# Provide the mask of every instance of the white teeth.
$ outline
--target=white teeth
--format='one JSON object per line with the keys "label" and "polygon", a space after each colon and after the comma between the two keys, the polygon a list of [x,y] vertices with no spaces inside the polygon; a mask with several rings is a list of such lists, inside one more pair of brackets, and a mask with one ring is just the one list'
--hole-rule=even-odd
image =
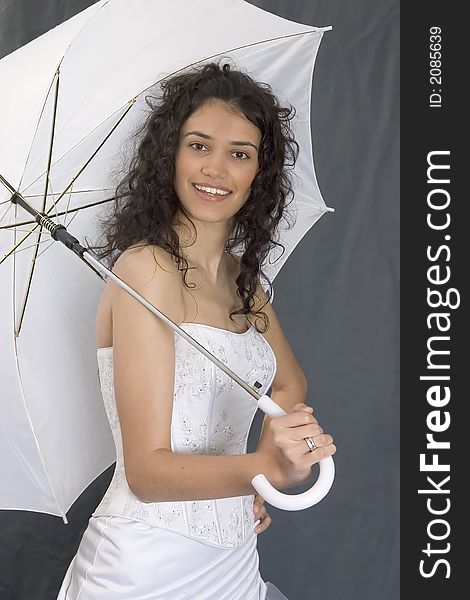
{"label": "white teeth", "polygon": [[229,194],[230,192],[223,190],[220,189],[201,186],[194,184],[196,188],[200,191],[202,191],[215,195],[220,195],[224,196]]}

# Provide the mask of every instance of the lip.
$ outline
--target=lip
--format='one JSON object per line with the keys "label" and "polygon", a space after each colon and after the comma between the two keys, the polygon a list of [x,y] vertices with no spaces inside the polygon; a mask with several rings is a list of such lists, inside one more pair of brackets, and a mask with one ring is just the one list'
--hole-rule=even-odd
{"label": "lip", "polygon": [[228,194],[224,196],[214,198],[214,197],[206,193],[199,190],[194,185],[198,185],[206,187],[215,187],[219,189],[229,192],[230,193],[232,192],[226,188],[222,186],[216,186],[204,184],[198,184],[200,183],[195,184],[193,183],[192,185],[196,193],[203,199],[210,202],[220,202],[227,198],[229,194]]}

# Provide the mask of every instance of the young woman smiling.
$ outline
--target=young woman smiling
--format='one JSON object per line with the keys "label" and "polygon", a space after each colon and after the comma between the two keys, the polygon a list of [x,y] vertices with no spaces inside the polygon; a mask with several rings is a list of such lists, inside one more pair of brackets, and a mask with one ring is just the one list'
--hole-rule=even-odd
{"label": "young woman smiling", "polygon": [[[275,419],[265,418],[256,452],[246,454],[247,437],[257,407],[250,396],[176,333],[113,283],[106,284],[97,315],[98,362],[105,406],[116,443],[117,459],[113,480],[91,519],[64,579],[58,600],[143,599],[257,600],[286,598],[277,588],[260,577],[256,534],[266,529],[271,521],[263,502],[250,483],[254,475],[263,472],[278,489],[288,489],[309,480],[312,464],[335,453],[335,446],[305,404],[307,382],[260,282],[261,265],[269,250],[292,191],[289,174],[298,154],[290,127],[291,110],[280,106],[269,87],[226,65],[211,63],[165,80],[144,126],[135,156],[117,190],[115,208],[105,224],[105,242],[99,249],[117,274],[245,379],[258,382],[289,414]],[[304,440],[308,436],[314,437],[316,449],[312,451]],[[232,250],[240,243],[244,249],[239,258]]]}

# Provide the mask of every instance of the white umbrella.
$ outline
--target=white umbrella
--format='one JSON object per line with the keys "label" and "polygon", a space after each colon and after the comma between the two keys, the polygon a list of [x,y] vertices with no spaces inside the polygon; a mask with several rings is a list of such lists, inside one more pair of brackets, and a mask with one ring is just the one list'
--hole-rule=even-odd
{"label": "white umbrella", "polygon": [[[294,131],[301,149],[295,172],[295,227],[281,232],[280,239],[286,250],[281,260],[274,249],[262,268],[272,281],[301,238],[328,209],[324,203],[315,178],[310,133],[310,101],[314,62],[325,29],[290,22],[239,0],[102,0],[0,61],[0,80],[3,88],[0,100],[0,284],[1,311],[0,328],[0,356],[2,391],[0,398],[0,508],[30,510],[66,517],[66,512],[86,487],[115,460],[115,447],[101,399],[95,355],[94,322],[97,302],[102,286],[82,261],[73,260],[60,244],[54,244],[45,230],[36,226],[21,207],[10,202],[13,194],[68,228],[76,237],[97,239],[97,213],[113,192],[112,172],[122,152],[122,146],[146,115],[145,95],[164,78],[193,64],[227,56],[258,80],[268,82],[282,102],[290,102],[298,110]],[[281,507],[282,497],[260,475],[254,484],[268,501]],[[330,457],[321,466],[325,475],[327,465],[331,485],[334,464]],[[267,413],[270,400],[265,396],[261,406]]]}

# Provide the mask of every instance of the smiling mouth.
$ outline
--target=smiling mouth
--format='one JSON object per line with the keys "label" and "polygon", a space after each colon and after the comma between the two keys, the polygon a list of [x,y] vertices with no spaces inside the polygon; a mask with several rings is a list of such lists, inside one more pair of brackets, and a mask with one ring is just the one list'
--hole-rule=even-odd
{"label": "smiling mouth", "polygon": [[223,199],[231,193],[231,191],[226,189],[218,188],[196,184],[192,183],[193,186],[197,192],[210,199],[219,200]]}

